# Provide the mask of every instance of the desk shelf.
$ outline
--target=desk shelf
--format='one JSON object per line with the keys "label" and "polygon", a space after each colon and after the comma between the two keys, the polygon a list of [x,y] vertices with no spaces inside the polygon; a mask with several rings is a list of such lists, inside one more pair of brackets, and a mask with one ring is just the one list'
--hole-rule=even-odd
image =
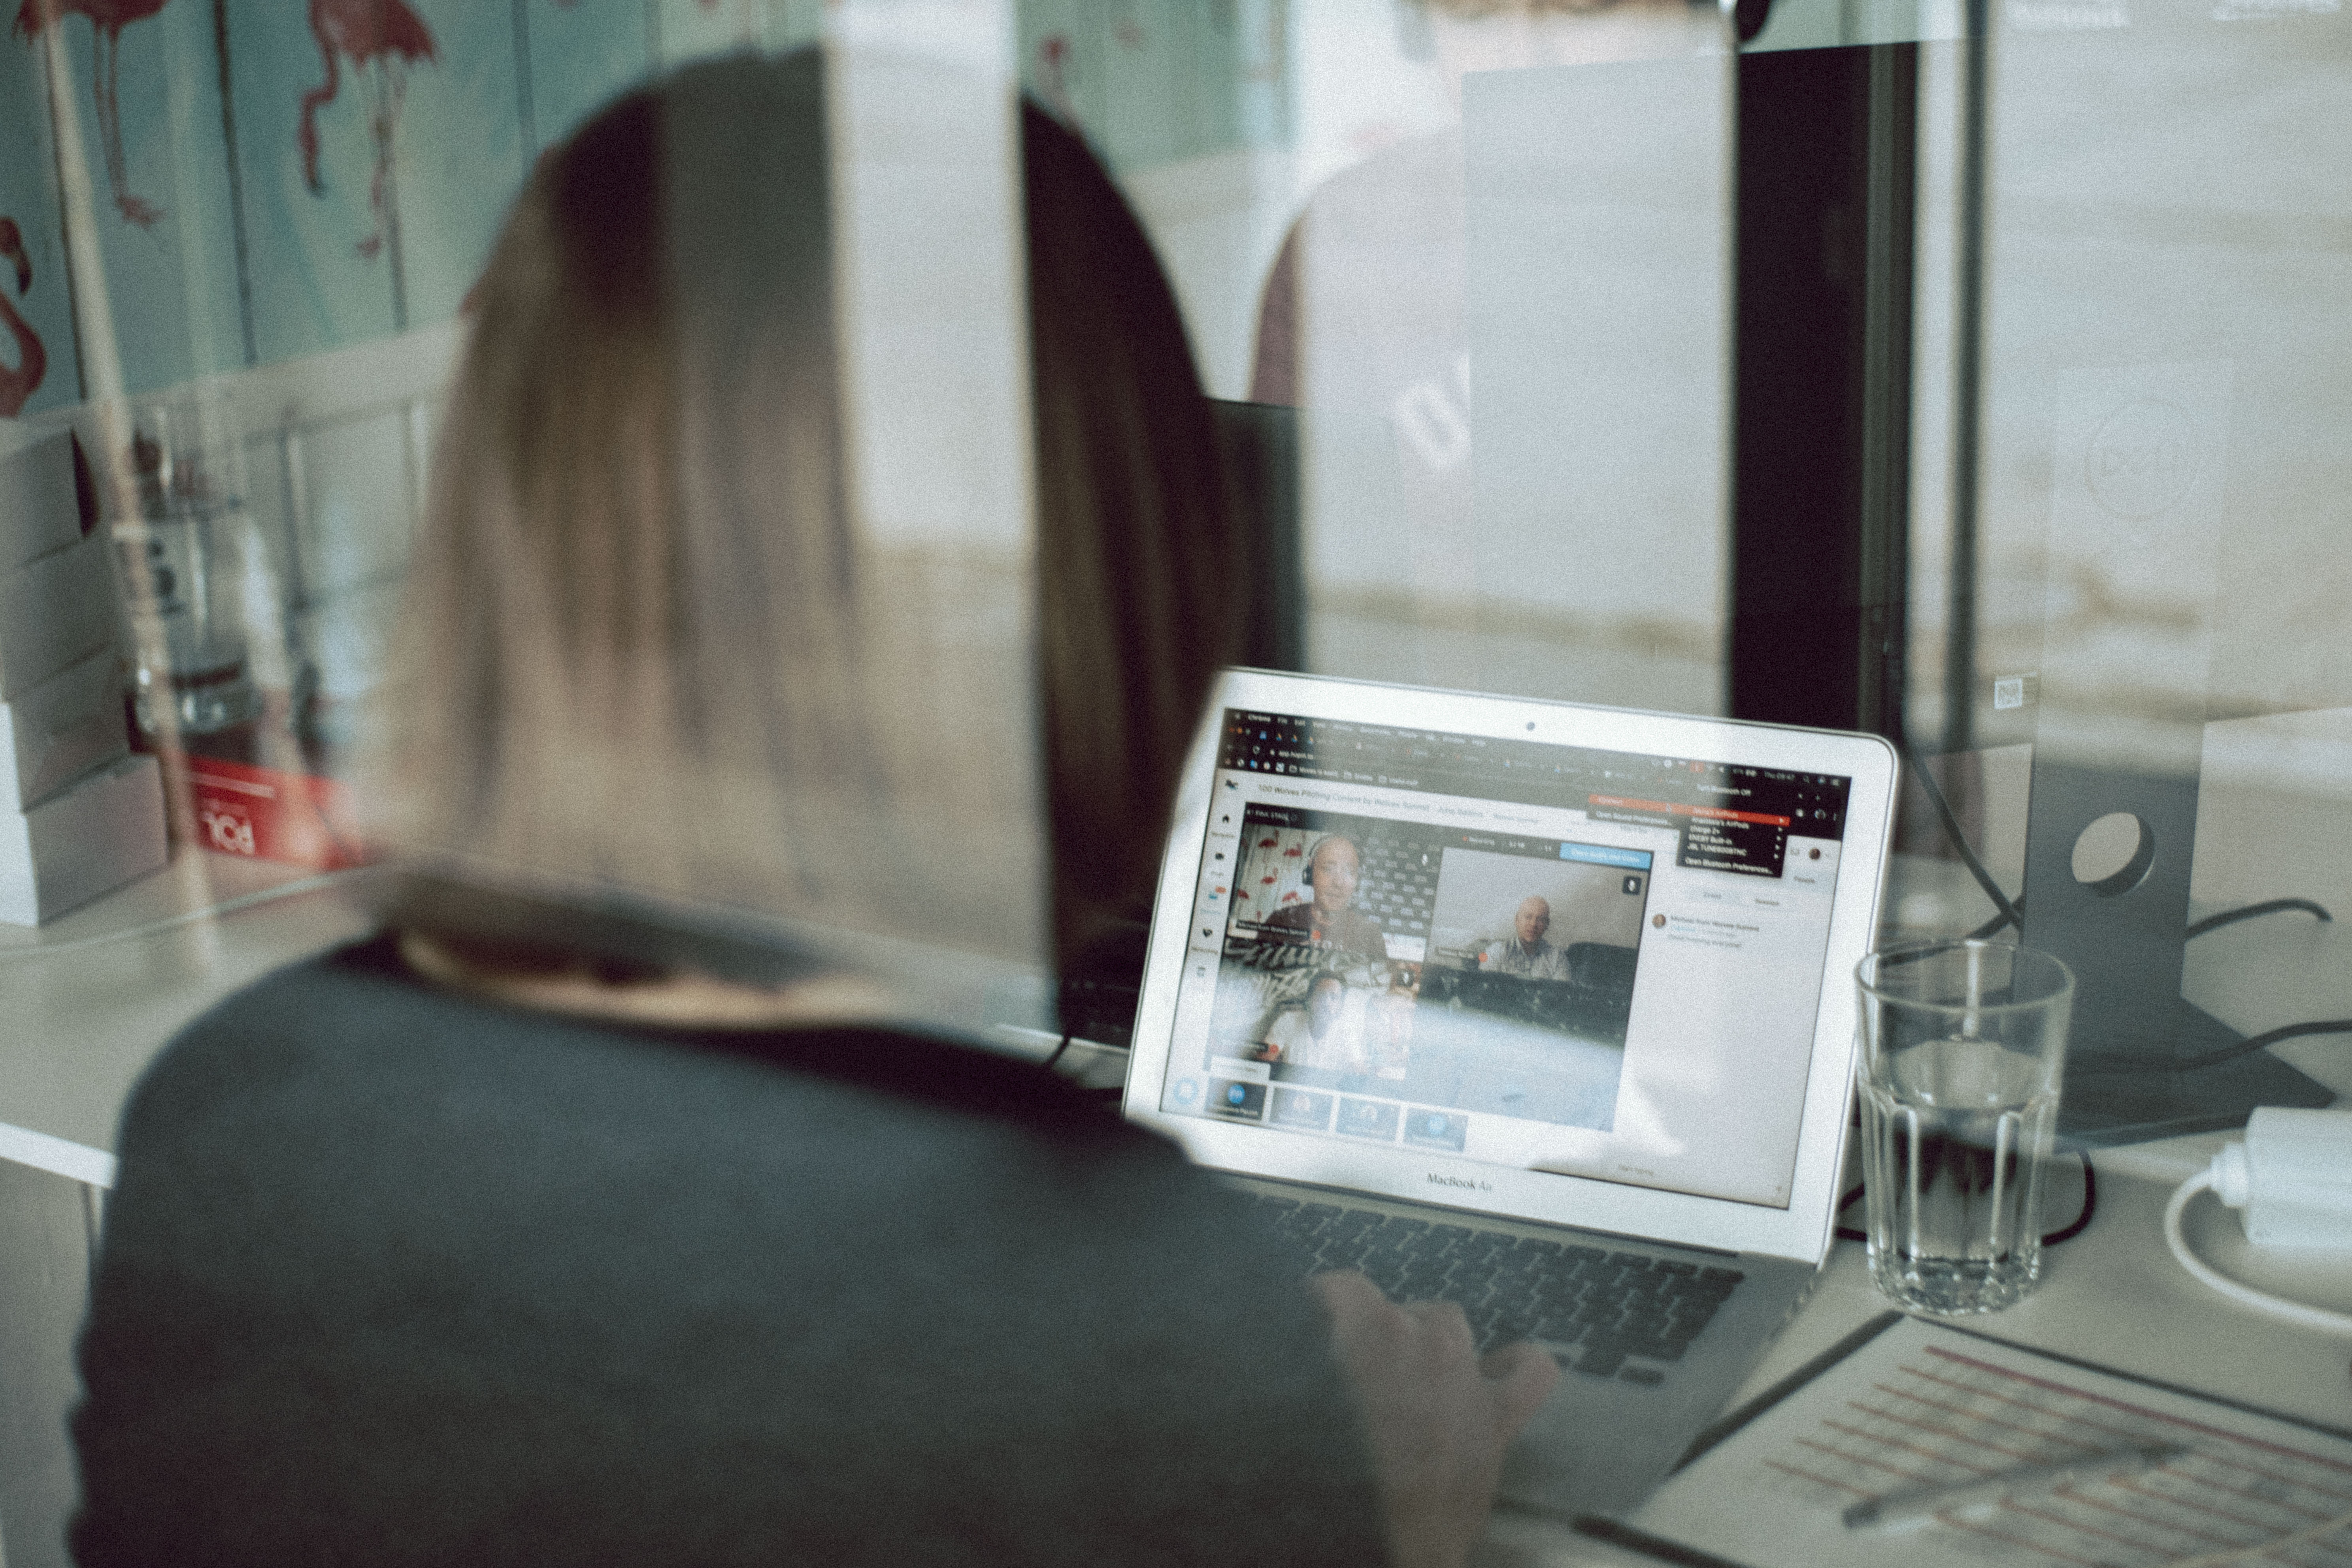
{"label": "desk shelf", "polygon": [[[203,1009],[276,967],[363,934],[370,922],[341,896],[339,883],[300,870],[201,850],[182,849],[166,869],[37,930],[0,929],[0,990],[8,1002],[0,1020],[0,1139],[12,1128],[110,1153],[116,1118],[131,1085],[163,1043]],[[86,1180],[86,1169],[5,1151],[21,1161]],[[255,896],[279,889],[285,896],[257,901]]]}

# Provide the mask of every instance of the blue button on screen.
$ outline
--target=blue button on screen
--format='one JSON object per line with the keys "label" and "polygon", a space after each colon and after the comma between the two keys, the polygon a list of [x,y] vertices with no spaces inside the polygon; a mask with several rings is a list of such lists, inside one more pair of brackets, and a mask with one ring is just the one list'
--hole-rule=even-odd
{"label": "blue button on screen", "polygon": [[1560,858],[1566,860],[1644,870],[1650,868],[1653,858],[1650,852],[1611,847],[1570,843],[1562,843],[1559,848]]}

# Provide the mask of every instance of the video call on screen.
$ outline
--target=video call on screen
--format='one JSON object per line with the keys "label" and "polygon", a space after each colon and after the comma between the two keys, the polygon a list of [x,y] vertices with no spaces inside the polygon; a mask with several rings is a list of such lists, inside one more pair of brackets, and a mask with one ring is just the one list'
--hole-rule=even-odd
{"label": "video call on screen", "polygon": [[1239,831],[1228,876],[1210,866],[1212,904],[1223,910],[1195,938],[1215,937],[1215,991],[1205,1043],[1180,1068],[1172,1109],[1295,1131],[1460,1152],[1471,1117],[1485,1115],[1610,1131],[1658,865],[1746,877],[1780,878],[1793,837],[1814,843],[1842,837],[1849,780],[1832,776],[1229,710],[1221,743],[1222,796],[1243,773],[1579,812],[1586,823],[1640,826],[1661,833],[1522,834],[1234,796],[1223,831]]}

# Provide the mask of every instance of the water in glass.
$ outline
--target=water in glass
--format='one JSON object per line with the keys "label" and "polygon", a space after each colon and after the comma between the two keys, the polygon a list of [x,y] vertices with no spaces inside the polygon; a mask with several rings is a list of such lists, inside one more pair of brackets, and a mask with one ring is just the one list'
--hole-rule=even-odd
{"label": "water in glass", "polygon": [[1869,1256],[1875,1283],[1890,1298],[1927,1311],[1961,1315],[1996,1310],[2013,1303],[2032,1288],[2041,1268],[2041,1188],[2052,1145],[2058,1096],[2042,1062],[1981,1038],[1947,1037],[1911,1046],[1889,1054],[1862,1082]]}

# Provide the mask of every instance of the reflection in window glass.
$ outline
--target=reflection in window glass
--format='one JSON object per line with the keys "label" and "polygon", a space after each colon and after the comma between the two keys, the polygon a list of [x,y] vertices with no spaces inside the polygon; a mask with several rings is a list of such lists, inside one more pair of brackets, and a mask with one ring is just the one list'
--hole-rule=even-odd
{"label": "reflection in window glass", "polygon": [[[2352,139],[2339,110],[2352,91],[2352,28],[2307,5],[2011,5],[1998,13],[1988,110],[1982,426],[1975,530],[1977,657],[1968,683],[1995,870],[2008,877],[2022,863],[2027,744],[2104,762],[2202,768],[2194,894],[2210,904],[2342,891],[2352,874],[2336,832],[2352,752],[2352,661],[2341,631],[2352,563],[2340,524],[2352,415],[2352,329],[2344,314]],[[1942,729],[1949,550],[1948,357],[1923,351],[1912,605],[1914,733]],[[1960,45],[1937,44],[1924,62],[1921,342],[1949,330],[1949,248],[1960,240],[1953,178]],[[2294,827],[2295,863],[2246,851]]]}
{"label": "reflection in window glass", "polygon": [[1306,662],[1328,673],[1699,711],[1720,709],[1726,368],[1727,68],[1723,26],[1715,9],[1631,0],[1596,7],[1426,0],[1294,0],[1290,5],[1021,6],[1025,79],[1104,147],[1174,272],[1211,394],[1297,408]]}

